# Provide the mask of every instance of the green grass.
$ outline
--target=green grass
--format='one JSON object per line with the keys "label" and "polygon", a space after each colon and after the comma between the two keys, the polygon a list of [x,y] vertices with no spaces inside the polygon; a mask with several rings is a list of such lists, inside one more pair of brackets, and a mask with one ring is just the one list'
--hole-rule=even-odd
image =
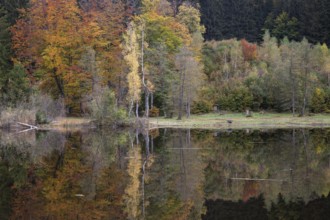
{"label": "green grass", "polygon": [[[193,115],[188,119],[184,117],[182,120],[177,120],[175,117],[170,119],[162,117],[149,119],[149,129],[158,128],[187,128],[210,129],[237,129],[250,128],[254,129],[265,128],[305,128],[309,127],[313,128],[320,127],[330,127],[330,115],[325,115],[319,114],[311,116],[301,117],[294,117],[290,114],[286,113],[266,113],[264,114],[254,113],[252,117],[247,117],[243,114],[239,113],[231,113],[222,115],[213,113],[200,115]],[[91,120],[87,118],[75,118],[65,117],[63,118],[59,118],[50,124],[41,126],[41,129],[64,130],[80,129],[91,126]],[[230,125],[227,120],[233,120]]]}
{"label": "green grass", "polygon": [[[294,117],[290,114],[286,113],[266,113],[264,114],[254,113],[252,117],[247,117],[243,114],[237,113],[233,113],[221,115],[220,114],[210,113],[212,114],[198,115],[193,115],[188,119],[184,118],[181,120],[176,120],[176,118],[168,119],[160,117],[158,118],[149,118],[149,128],[162,128],[166,127],[179,128],[196,128],[221,129],[226,129],[230,128],[234,129],[249,128],[287,128],[320,127],[330,127],[330,115],[325,115],[319,114],[311,116],[301,117]],[[228,123],[227,120],[232,120],[231,124]]]}

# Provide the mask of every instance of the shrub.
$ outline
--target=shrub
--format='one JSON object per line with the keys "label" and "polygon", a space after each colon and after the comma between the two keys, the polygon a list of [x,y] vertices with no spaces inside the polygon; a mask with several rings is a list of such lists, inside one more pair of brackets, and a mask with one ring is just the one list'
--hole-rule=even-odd
{"label": "shrub", "polygon": [[30,96],[29,100],[20,101],[15,104],[15,107],[4,107],[3,105],[1,110],[0,108],[0,127],[10,127],[10,125],[14,125],[18,122],[26,123],[31,125],[47,123],[51,121],[55,118],[64,115],[64,105],[62,99],[54,100],[50,96],[41,94],[40,93],[36,93]]}
{"label": "shrub", "polygon": [[227,93],[222,94],[218,99],[218,103],[220,107],[220,109],[224,110],[237,111],[243,111],[247,108],[251,107],[253,103],[253,96],[248,89],[244,86],[239,86],[237,87],[232,89]]}
{"label": "shrub", "polygon": [[44,124],[49,122],[53,120],[57,117],[64,116],[65,114],[65,110],[64,101],[61,99],[54,99],[51,97],[45,94],[34,94],[31,98],[30,103],[29,101],[30,108],[31,108],[35,109],[36,113],[36,122],[39,124]]}
{"label": "shrub", "polygon": [[311,111],[315,113],[317,113],[326,112],[327,108],[326,98],[326,94],[325,91],[321,88],[316,88],[313,93],[312,95],[311,102]]}
{"label": "shrub", "polygon": [[158,117],[160,112],[160,109],[154,106],[155,107],[152,107],[149,111],[149,117]]}
{"label": "shrub", "polygon": [[194,102],[192,106],[191,112],[194,114],[201,114],[208,113],[212,111],[212,104],[209,102],[205,100],[201,100],[201,101]]}
{"label": "shrub", "polygon": [[13,108],[8,108],[4,110],[1,111],[0,118],[0,127],[5,127],[10,128],[12,124],[13,125],[17,126],[16,125],[17,122],[25,123],[34,125],[36,121],[36,117],[35,119],[36,114],[35,110],[23,109],[25,108],[17,107],[19,108],[11,109]]}
{"label": "shrub", "polygon": [[45,112],[43,111],[37,111],[36,114],[36,123],[39,124],[44,124],[48,123],[47,117]]}
{"label": "shrub", "polygon": [[115,126],[121,126],[127,123],[127,115],[125,110],[117,107],[116,104],[115,94],[111,91],[108,89],[104,89],[100,90],[99,95],[93,97],[93,100],[90,105],[91,113],[92,118],[96,121],[97,124],[101,126],[103,125],[110,126],[108,125]]}
{"label": "shrub", "polygon": [[19,102],[26,102],[28,99],[31,93],[31,91],[28,80],[26,76],[27,76],[23,67],[23,66],[15,64],[13,68],[9,71],[5,73],[0,73],[1,77],[0,82],[0,99],[1,105],[5,106],[6,107],[15,107],[21,103]]}

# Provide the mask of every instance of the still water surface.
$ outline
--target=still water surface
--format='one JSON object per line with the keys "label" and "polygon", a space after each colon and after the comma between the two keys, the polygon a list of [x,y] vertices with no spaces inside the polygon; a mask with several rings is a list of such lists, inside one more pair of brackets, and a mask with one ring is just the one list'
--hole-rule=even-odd
{"label": "still water surface", "polygon": [[127,131],[116,132],[103,130],[99,131],[62,132],[0,133],[0,219],[47,219],[51,220],[74,219],[149,219],[153,220],[216,219],[330,219],[330,129],[244,130],[230,131],[188,130],[162,129],[147,132]]}

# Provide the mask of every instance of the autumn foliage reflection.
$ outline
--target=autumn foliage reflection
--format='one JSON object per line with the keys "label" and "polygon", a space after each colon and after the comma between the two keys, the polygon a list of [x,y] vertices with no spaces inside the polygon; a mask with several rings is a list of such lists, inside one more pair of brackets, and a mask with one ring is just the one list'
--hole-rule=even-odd
{"label": "autumn foliage reflection", "polygon": [[93,161],[85,159],[89,157],[82,147],[82,141],[80,133],[69,134],[63,151],[54,151],[48,156],[44,157],[41,164],[36,165],[29,170],[29,177],[24,186],[16,189],[16,194],[12,204],[13,207],[11,219],[110,219],[125,219],[122,206],[123,206],[122,197],[124,193],[126,174],[114,164],[99,170],[95,173],[94,165]]}

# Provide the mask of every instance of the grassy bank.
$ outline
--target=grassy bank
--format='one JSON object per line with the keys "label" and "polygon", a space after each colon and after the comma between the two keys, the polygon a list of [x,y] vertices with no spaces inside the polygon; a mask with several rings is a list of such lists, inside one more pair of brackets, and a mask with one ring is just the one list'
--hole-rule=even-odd
{"label": "grassy bank", "polygon": [[183,118],[183,120],[176,120],[176,118],[169,119],[165,118],[149,118],[149,129],[158,128],[188,128],[211,129],[231,129],[254,128],[256,129],[261,128],[297,128],[330,127],[330,115],[325,115],[317,114],[312,116],[300,117],[294,117],[290,114],[268,113],[262,114],[256,113],[251,117],[247,117],[242,114],[237,113],[235,114],[226,114],[222,115],[216,114],[194,115],[189,118],[190,119]]}
{"label": "grassy bank", "polygon": [[[181,120],[176,120],[176,118],[166,118],[162,117],[154,118],[149,118],[149,129],[162,128],[185,128],[208,129],[239,129],[250,128],[254,129],[271,128],[315,128],[330,127],[330,115],[318,114],[312,116],[300,117],[294,117],[290,114],[269,113],[263,114],[256,113],[251,117],[247,117],[242,114],[237,113],[233,114],[226,114],[222,115],[216,114],[192,115],[189,119],[185,118]],[[89,118],[60,117],[47,124],[41,125],[37,125],[40,130],[77,130],[95,128],[95,123]],[[131,119],[131,125],[133,125],[135,120]],[[143,120],[144,125],[148,120]],[[24,127],[20,128],[24,130]]]}

